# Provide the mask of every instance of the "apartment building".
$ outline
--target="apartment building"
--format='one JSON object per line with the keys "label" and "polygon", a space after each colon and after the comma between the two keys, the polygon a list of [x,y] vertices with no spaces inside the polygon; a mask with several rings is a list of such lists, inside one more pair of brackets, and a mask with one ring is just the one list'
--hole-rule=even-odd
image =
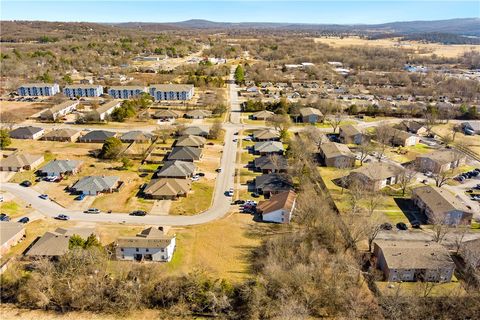
{"label": "apartment building", "polygon": [[136,97],[142,94],[147,92],[147,88],[146,87],[138,86],[113,86],[108,89],[108,94],[112,97],[118,99],[127,99]]}
{"label": "apartment building", "polygon": [[55,84],[43,83],[31,83],[29,84],[24,84],[22,85],[17,89],[17,93],[21,96],[52,96],[60,92],[60,89],[58,84],[54,83]]}
{"label": "apartment building", "polygon": [[77,84],[75,85],[69,85],[64,87],[63,91],[64,95],[68,96],[69,97],[98,97],[103,94],[103,86],[99,85]]}
{"label": "apartment building", "polygon": [[149,86],[149,92],[152,97],[157,101],[168,100],[189,100],[193,98],[194,92],[194,86],[189,84],[158,84]]}

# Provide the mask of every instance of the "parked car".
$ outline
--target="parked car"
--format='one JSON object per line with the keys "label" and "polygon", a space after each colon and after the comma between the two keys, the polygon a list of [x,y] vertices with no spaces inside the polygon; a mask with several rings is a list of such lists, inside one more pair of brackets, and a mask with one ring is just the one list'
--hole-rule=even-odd
{"label": "parked car", "polygon": [[222,172],[222,168],[217,168],[216,171],[217,173],[221,173]]}
{"label": "parked car", "polygon": [[392,226],[390,223],[385,223],[381,224],[380,228],[383,230],[392,230],[393,227]]}
{"label": "parked car", "polygon": [[145,216],[147,213],[145,211],[141,210],[136,210],[132,212],[131,211],[130,215],[135,216]]}
{"label": "parked car", "polygon": [[57,180],[59,178],[56,176],[48,176],[44,178],[44,181],[53,182]]}
{"label": "parked car", "polygon": [[193,181],[197,181],[201,178],[197,175],[195,175],[191,177],[191,180]]}
{"label": "parked car", "polygon": [[245,204],[245,200],[237,199],[239,200],[235,200],[234,203],[236,205],[240,205]]}
{"label": "parked car", "polygon": [[6,214],[5,213],[1,213],[0,216],[0,221],[10,221],[10,217]]}
{"label": "parked car", "polygon": [[21,186],[26,187],[30,187],[32,184],[30,181],[26,180],[24,182],[23,180],[20,184]]}
{"label": "parked car", "polygon": [[24,223],[25,224],[29,222],[29,218],[27,217],[23,217],[17,221],[20,223]]}
{"label": "parked car", "polygon": [[260,196],[258,193],[254,192],[251,194],[252,197],[257,198]]}
{"label": "parked car", "polygon": [[408,230],[408,226],[404,223],[402,222],[400,222],[396,224],[397,229],[402,230]]}
{"label": "parked car", "polygon": [[148,175],[148,173],[142,173],[138,175],[141,177],[147,177]]}
{"label": "parked car", "polygon": [[420,221],[416,220],[412,221],[411,224],[412,228],[419,229],[421,228],[421,224]]}
{"label": "parked car", "polygon": [[59,214],[59,215],[55,217],[55,219],[60,220],[68,220],[71,218],[67,215],[63,214]]}
{"label": "parked car", "polygon": [[86,195],[82,193],[83,194],[81,194],[74,198],[76,199],[73,200],[82,201],[86,196]]}
{"label": "parked car", "polygon": [[99,209],[95,208],[89,208],[88,210],[84,211],[84,213],[91,214],[99,214],[101,211]]}
{"label": "parked car", "polygon": [[205,175],[206,174],[202,172],[198,172],[197,175],[200,177],[204,177]]}
{"label": "parked car", "polygon": [[225,195],[229,197],[232,197],[234,195],[234,191],[231,187],[229,190],[225,192]]}
{"label": "parked car", "polygon": [[46,194],[42,194],[38,197],[44,200],[47,200],[48,199],[48,195]]}
{"label": "parked car", "polygon": [[0,195],[0,202],[4,202],[4,197]]}

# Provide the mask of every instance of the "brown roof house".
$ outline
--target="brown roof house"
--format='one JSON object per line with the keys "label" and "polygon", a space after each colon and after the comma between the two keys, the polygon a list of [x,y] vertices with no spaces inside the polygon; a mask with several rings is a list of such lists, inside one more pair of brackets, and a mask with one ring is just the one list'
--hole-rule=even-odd
{"label": "brown roof house", "polygon": [[104,130],[93,130],[82,136],[78,139],[78,142],[83,143],[104,143],[108,138],[115,137],[117,133]]}
{"label": "brown roof house", "polygon": [[196,161],[200,159],[202,155],[202,149],[193,147],[174,147],[168,156],[168,161],[175,160],[187,161],[191,162]]}
{"label": "brown roof house", "polygon": [[196,168],[194,164],[191,162],[176,160],[174,161],[166,161],[160,170],[156,174],[157,177],[164,178],[177,178],[184,179],[192,177],[194,173]]}
{"label": "brown roof house", "polygon": [[323,115],[321,111],[315,108],[307,107],[303,108],[299,110],[302,121],[302,122],[307,123],[317,123],[322,121],[323,117]]}
{"label": "brown roof house", "polygon": [[0,171],[12,171],[16,172],[26,170],[33,170],[43,163],[44,159],[44,155],[36,155],[20,153],[13,153],[7,157],[0,160]]}
{"label": "brown roof house", "polygon": [[212,116],[212,111],[208,110],[194,109],[196,110],[192,110],[185,113],[185,117],[187,118],[194,119],[202,119],[207,118]]}
{"label": "brown roof house", "polygon": [[10,132],[10,137],[14,139],[37,139],[41,137],[44,133],[44,129],[42,128],[30,126],[27,126],[23,127],[19,127],[11,131]]}
{"label": "brown roof house", "polygon": [[360,144],[362,143],[364,138],[365,138],[362,132],[356,127],[352,125],[344,125],[339,128],[339,138],[342,143],[347,144]]}
{"label": "brown roof house", "polygon": [[80,131],[79,131],[72,129],[57,129],[45,134],[42,138],[42,140],[51,141],[71,142],[75,142],[78,138],[80,135]]}
{"label": "brown roof house", "polygon": [[206,140],[204,137],[192,135],[184,135],[186,136],[181,136],[176,140],[175,145],[177,147],[192,147],[203,148],[206,142]]}
{"label": "brown roof house", "polygon": [[296,202],[296,194],[294,191],[290,190],[273,195],[269,200],[264,201],[260,201],[257,207],[256,206],[257,213],[261,214],[262,220],[267,222],[284,223],[289,223],[291,219],[295,206]]}
{"label": "brown roof house", "polygon": [[465,224],[470,224],[472,219],[473,213],[464,203],[447,190],[433,186],[424,186],[413,189],[412,194],[412,199],[415,205],[420,208],[421,211],[425,213],[431,223],[435,223],[439,222],[452,225]]}
{"label": "brown roof house", "polygon": [[265,155],[254,159],[253,164],[254,169],[263,173],[282,172],[286,172],[288,169],[288,165],[286,157],[282,155],[273,154],[271,155]]}
{"label": "brown roof house", "polygon": [[400,129],[391,128],[389,132],[390,136],[391,134],[390,143],[394,146],[404,146],[402,147],[412,146],[416,145],[419,141],[418,137],[405,131],[399,130]]}
{"label": "brown roof house", "polygon": [[135,131],[130,131],[125,133],[121,135],[120,140],[125,143],[131,143],[135,142],[140,143],[144,143],[151,142],[153,138],[152,134],[137,130],[133,130]]}
{"label": "brown roof house", "polygon": [[182,196],[186,196],[189,191],[191,186],[191,182],[189,179],[167,178],[162,178],[158,179],[152,179],[148,185],[144,188],[143,192],[147,198],[156,199],[170,199],[174,200]]}
{"label": "brown roof house", "polygon": [[293,183],[291,179],[288,175],[280,173],[271,173],[269,174],[264,174],[255,178],[255,182],[254,187],[257,193],[262,194],[266,197],[269,197],[270,195],[279,193],[285,191],[293,190]]}
{"label": "brown roof house", "polygon": [[273,116],[274,114],[273,112],[266,110],[261,110],[263,111],[259,111],[252,114],[251,117],[254,120],[266,120]]}
{"label": "brown roof house", "polygon": [[194,135],[199,136],[206,137],[210,134],[210,130],[209,129],[205,129],[201,127],[197,126],[192,126],[185,128],[181,133],[181,135]]}
{"label": "brown roof house", "polygon": [[403,121],[399,124],[395,126],[398,129],[410,133],[418,135],[424,135],[427,133],[427,129],[424,125],[423,123],[416,121],[410,121],[404,120],[406,121]]}
{"label": "brown roof house", "polygon": [[352,170],[349,175],[349,179],[348,179],[350,183],[358,183],[373,191],[377,191],[389,185],[392,185],[398,183],[400,177],[404,171],[403,167],[389,163],[377,162]]}
{"label": "brown roof house", "polygon": [[319,153],[320,157],[327,167],[346,168],[350,167],[354,167],[355,163],[355,156],[349,148],[344,144],[331,142],[329,143],[325,143],[320,146],[320,151]]}
{"label": "brown roof house", "polygon": [[271,129],[265,129],[261,130],[254,131],[252,136],[255,141],[276,141],[280,140],[280,134],[277,130]]}
{"label": "brown roof house", "polygon": [[153,118],[160,119],[176,119],[184,116],[184,112],[179,111],[175,110],[165,109],[164,110],[160,110],[156,112],[153,116]]}
{"label": "brown roof house", "polygon": [[87,239],[90,235],[95,234],[95,228],[58,228],[54,231],[48,231],[42,236],[38,238],[33,243],[25,254],[25,256],[30,257],[44,257],[55,258],[61,256],[65,254],[69,251],[69,241],[72,236],[75,235],[79,236],[84,239]]}
{"label": "brown roof house", "polygon": [[15,245],[25,238],[25,228],[23,224],[15,222],[10,222],[2,221],[0,224],[0,258],[9,251],[11,247]]}
{"label": "brown roof house", "polygon": [[416,241],[406,240],[378,240],[374,242],[374,254],[377,260],[377,266],[383,271],[386,281],[397,282],[401,281],[408,282],[418,281],[433,282],[450,282],[454,273],[455,265],[447,250],[441,245],[435,242]]}
{"label": "brown roof house", "polygon": [[133,237],[119,237],[115,243],[116,251],[116,257],[118,260],[139,261],[169,262],[172,258],[176,247],[176,239],[175,235],[168,235],[166,227],[150,227]]}
{"label": "brown roof house", "polygon": [[440,173],[460,166],[466,163],[466,156],[456,151],[452,150],[439,150],[431,153],[426,154],[418,155],[415,160],[415,164],[418,171],[425,172]]}

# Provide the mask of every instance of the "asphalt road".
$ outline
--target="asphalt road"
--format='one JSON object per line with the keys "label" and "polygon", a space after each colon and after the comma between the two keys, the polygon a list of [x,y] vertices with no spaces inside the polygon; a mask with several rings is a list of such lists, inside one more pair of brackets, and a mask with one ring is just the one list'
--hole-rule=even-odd
{"label": "asphalt road", "polygon": [[[141,217],[135,216],[131,216],[127,213],[114,213],[86,214],[80,211],[69,210],[64,208],[50,200],[43,200],[39,198],[40,193],[31,188],[26,188],[14,183],[2,183],[0,187],[3,190],[11,193],[29,204],[40,213],[48,217],[54,217],[61,213],[70,216],[70,220],[92,222],[104,222],[134,224],[147,224],[179,226],[201,224],[223,217],[230,210],[232,198],[225,195],[225,191],[234,187],[234,175],[237,147],[237,142],[232,141],[237,137],[233,134],[243,126],[240,123],[240,107],[238,101],[238,89],[235,83],[229,83],[228,87],[230,99],[230,112],[229,122],[224,125],[225,135],[223,152],[220,166],[222,170],[217,176],[212,205],[209,209],[202,213],[191,216],[145,216]],[[233,67],[230,77],[233,81],[233,73],[234,69]]]}

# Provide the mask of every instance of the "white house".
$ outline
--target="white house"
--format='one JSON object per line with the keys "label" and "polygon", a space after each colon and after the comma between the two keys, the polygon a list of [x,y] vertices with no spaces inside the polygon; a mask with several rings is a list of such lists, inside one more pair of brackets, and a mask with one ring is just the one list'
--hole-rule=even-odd
{"label": "white house", "polygon": [[62,103],[56,105],[51,108],[48,109],[41,113],[40,118],[43,120],[52,120],[54,121],[74,111],[80,102],[76,101],[69,100]]}
{"label": "white house", "polygon": [[152,97],[157,101],[166,100],[190,100],[194,95],[194,86],[189,84],[157,84],[149,86],[149,92]]}
{"label": "white house", "polygon": [[77,84],[75,85],[69,85],[64,87],[63,91],[64,95],[68,96],[69,97],[98,97],[103,94],[103,86],[99,85]]}
{"label": "white house", "polygon": [[169,262],[173,257],[176,245],[176,239],[175,235],[167,235],[167,227],[150,227],[133,237],[120,237],[116,242],[116,257],[118,260],[139,261]]}
{"label": "white house", "polygon": [[112,100],[100,106],[95,110],[93,112],[94,117],[99,121],[105,121],[108,115],[109,115],[116,109],[121,106],[122,101],[120,100]]}
{"label": "white house", "polygon": [[54,84],[44,83],[32,83],[28,84],[24,84],[20,86],[17,90],[17,93],[21,96],[52,96],[60,92],[59,85],[55,83]]}
{"label": "white house", "polygon": [[289,223],[291,219],[292,213],[295,207],[296,201],[296,193],[290,190],[273,195],[270,199],[265,201],[261,201],[256,208],[257,212],[261,214],[263,221],[269,222],[282,223]]}

